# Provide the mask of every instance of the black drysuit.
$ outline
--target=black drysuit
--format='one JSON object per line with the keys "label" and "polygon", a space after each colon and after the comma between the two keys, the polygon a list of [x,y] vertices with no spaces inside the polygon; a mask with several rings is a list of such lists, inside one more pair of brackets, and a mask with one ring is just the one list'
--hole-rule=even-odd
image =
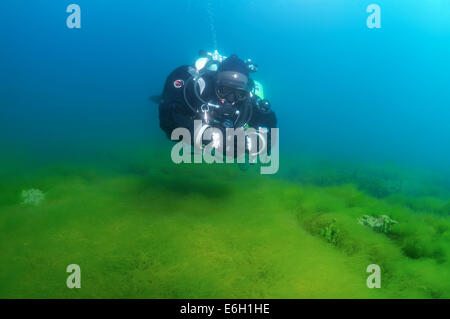
{"label": "black drysuit", "polygon": [[[168,77],[165,84],[159,109],[159,114],[160,126],[170,140],[170,138],[173,130],[180,127],[186,128],[191,132],[191,136],[194,137],[194,120],[198,120],[202,119],[202,112],[193,112],[200,109],[201,103],[196,96],[194,90],[194,82],[191,77],[195,74],[195,69],[190,66],[181,66],[173,71]],[[250,111],[251,116],[247,123],[251,127],[256,129],[260,127],[264,127],[269,129],[268,136],[268,146],[270,151],[270,141],[271,139],[270,128],[276,128],[277,120],[274,112],[270,110],[266,111],[261,110],[257,104],[257,99],[254,95],[247,103],[250,103]],[[201,94],[203,99],[219,104],[218,99],[214,92],[216,72],[209,72],[201,75],[206,84],[204,90]],[[241,127],[244,123],[237,121],[234,128]],[[187,104],[186,99],[191,105],[191,107]],[[225,128],[218,124],[219,128]]]}

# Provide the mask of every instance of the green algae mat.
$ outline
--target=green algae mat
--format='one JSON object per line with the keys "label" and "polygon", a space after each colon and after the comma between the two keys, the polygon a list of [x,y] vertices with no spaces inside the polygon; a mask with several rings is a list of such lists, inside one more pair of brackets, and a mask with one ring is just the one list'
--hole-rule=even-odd
{"label": "green algae mat", "polygon": [[[244,171],[233,165],[186,165],[164,164],[152,155],[139,161],[110,160],[113,164],[50,164],[26,171],[13,170],[13,162],[1,177],[0,184],[0,298],[450,298],[450,202],[445,196],[415,195],[396,189],[391,193],[392,179],[383,186],[379,176],[367,174],[362,178],[319,169],[296,173],[295,166],[284,176],[273,177],[261,176],[256,168]],[[79,265],[81,270],[81,289],[68,289],[66,267],[72,264]],[[380,265],[381,287],[369,289],[367,267],[372,264]],[[442,194],[433,188],[430,193]]]}

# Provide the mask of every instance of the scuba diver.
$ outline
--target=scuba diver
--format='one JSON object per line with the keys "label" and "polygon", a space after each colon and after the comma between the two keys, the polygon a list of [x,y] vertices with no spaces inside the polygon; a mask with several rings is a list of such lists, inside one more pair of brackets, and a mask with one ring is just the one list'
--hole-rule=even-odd
{"label": "scuba diver", "polygon": [[[242,128],[246,130],[252,127],[260,137],[257,141],[259,148],[265,147],[266,152],[270,154],[271,128],[275,128],[277,124],[275,113],[271,110],[270,103],[265,99],[262,85],[258,82],[251,79],[249,74],[257,71],[257,65],[250,60],[244,61],[234,55],[223,57],[216,50],[213,54],[200,50],[200,58],[192,65],[180,66],[171,73],[166,80],[162,96],[150,98],[155,102],[159,103],[159,114],[160,126],[170,140],[173,129],[182,127],[190,131],[193,145],[201,148],[205,146],[202,136],[206,129],[211,127],[220,129],[224,137],[227,128]],[[196,130],[194,120],[201,120],[202,126]],[[247,145],[245,151],[247,155],[251,146]],[[234,157],[238,156],[235,149]]]}

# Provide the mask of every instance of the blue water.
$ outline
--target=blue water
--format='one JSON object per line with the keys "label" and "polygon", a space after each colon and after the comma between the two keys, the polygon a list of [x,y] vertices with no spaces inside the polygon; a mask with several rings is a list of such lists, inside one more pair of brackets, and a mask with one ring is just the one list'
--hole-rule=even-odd
{"label": "blue water", "polygon": [[[213,50],[216,42],[219,50],[226,55],[235,53],[244,58],[252,58],[260,67],[255,77],[264,84],[267,97],[271,102],[280,122],[280,154],[314,154],[333,159],[350,159],[365,162],[394,162],[400,165],[421,167],[444,173],[450,168],[450,2],[442,0],[303,1],[299,0],[255,1],[220,0],[126,1],[74,0],[81,8],[82,29],[69,29],[66,25],[66,7],[72,2],[56,0],[5,0],[0,3],[0,141],[2,158],[18,151],[36,157],[47,154],[70,156],[83,151],[86,145],[145,143],[150,148],[166,142],[158,124],[157,107],[148,101],[148,96],[161,93],[166,75],[179,65],[193,63],[200,49]],[[373,2],[381,6],[381,29],[368,29],[366,7]]]}

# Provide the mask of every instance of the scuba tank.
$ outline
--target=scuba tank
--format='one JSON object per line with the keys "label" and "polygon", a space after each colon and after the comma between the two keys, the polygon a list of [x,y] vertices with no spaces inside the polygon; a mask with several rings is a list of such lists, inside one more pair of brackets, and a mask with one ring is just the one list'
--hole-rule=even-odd
{"label": "scuba tank", "polygon": [[227,57],[219,54],[218,50],[216,50],[212,53],[202,50],[198,53],[200,57],[196,60],[195,65],[196,70],[199,72],[206,67],[207,70],[212,71],[217,71],[218,67],[218,64],[224,61]]}

